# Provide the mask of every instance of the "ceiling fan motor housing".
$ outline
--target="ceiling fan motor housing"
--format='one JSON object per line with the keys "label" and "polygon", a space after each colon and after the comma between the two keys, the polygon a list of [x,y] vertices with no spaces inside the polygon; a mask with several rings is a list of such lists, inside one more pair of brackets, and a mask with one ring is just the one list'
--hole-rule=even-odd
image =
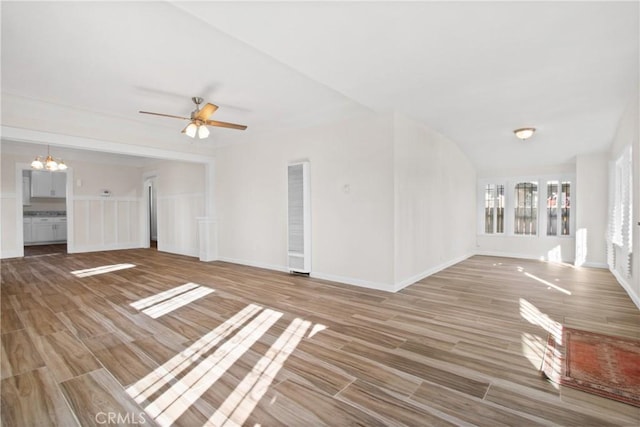
{"label": "ceiling fan motor housing", "polygon": [[190,116],[191,120],[194,120],[196,115],[197,115],[200,110],[200,109],[199,105],[203,102],[203,98],[199,97],[192,97],[192,101],[196,104],[196,108],[192,111]]}

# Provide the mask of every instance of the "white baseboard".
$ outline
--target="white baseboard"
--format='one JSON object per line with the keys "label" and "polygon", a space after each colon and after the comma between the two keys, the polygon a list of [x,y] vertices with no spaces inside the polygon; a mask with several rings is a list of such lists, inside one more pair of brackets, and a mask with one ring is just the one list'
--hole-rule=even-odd
{"label": "white baseboard", "polygon": [[256,262],[226,257],[219,257],[215,260],[236,264],[265,269],[283,272],[287,272],[289,271],[286,266]]}
{"label": "white baseboard", "polygon": [[589,262],[584,262],[580,267],[598,268],[603,269],[607,269],[609,268],[607,263]]}
{"label": "white baseboard", "polygon": [[474,255],[473,252],[472,254],[468,254],[458,257],[436,266],[428,269],[418,274],[406,279],[396,283],[394,287],[394,292],[397,292],[408,286],[413,284],[429,276],[447,268],[453,265],[463,261]]}
{"label": "white baseboard", "polygon": [[[344,284],[385,291],[391,291],[391,285],[352,278],[316,272],[311,272],[310,277]],[[256,262],[245,260],[226,257],[220,257],[216,260],[226,262],[259,268],[288,273],[289,269],[285,266]]]}
{"label": "white baseboard", "polygon": [[[555,262],[553,261],[549,261],[544,257],[536,256],[529,254],[524,254],[509,252],[492,251],[482,250],[477,250],[475,255],[484,256],[491,256],[498,257],[513,258],[533,260],[539,260],[547,262]],[[560,262],[567,264],[574,265],[574,260],[563,260]]]}
{"label": "white baseboard", "polygon": [[22,257],[24,256],[24,252],[22,252],[18,249],[13,249],[15,250],[5,250],[0,252],[0,259],[5,259]]}
{"label": "white baseboard", "polygon": [[388,284],[353,278],[322,273],[315,272],[311,272],[310,277],[334,282],[366,288],[385,291],[390,292],[394,292],[392,284]]}
{"label": "white baseboard", "polygon": [[640,295],[636,294],[628,281],[620,275],[620,273],[615,270],[609,269],[609,270],[614,276],[619,283],[627,293],[636,306],[640,309]]}
{"label": "white baseboard", "polygon": [[200,253],[199,248],[186,248],[175,246],[158,243],[158,251],[164,252],[191,257],[199,258]]}
{"label": "white baseboard", "polygon": [[68,253],[82,253],[93,252],[108,251],[119,250],[136,249],[143,248],[137,243],[130,243],[128,244],[121,244],[99,245],[76,245],[67,248]]}

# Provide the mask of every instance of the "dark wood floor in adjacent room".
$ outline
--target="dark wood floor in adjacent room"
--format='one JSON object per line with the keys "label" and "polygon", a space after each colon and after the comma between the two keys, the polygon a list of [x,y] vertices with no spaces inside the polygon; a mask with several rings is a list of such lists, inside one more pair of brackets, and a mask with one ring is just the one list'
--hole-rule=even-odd
{"label": "dark wood floor in adjacent room", "polygon": [[194,259],[145,249],[85,254],[55,254],[2,261],[1,313],[2,351],[1,419],[3,426],[140,424],[151,425],[246,425],[250,426],[441,425],[574,425],[578,426],[639,425],[640,409],[571,389],[557,388],[539,375],[542,350],[549,331],[559,325],[640,339],[640,313],[608,271],[513,259],[475,256],[394,294],[224,263],[202,263]]}

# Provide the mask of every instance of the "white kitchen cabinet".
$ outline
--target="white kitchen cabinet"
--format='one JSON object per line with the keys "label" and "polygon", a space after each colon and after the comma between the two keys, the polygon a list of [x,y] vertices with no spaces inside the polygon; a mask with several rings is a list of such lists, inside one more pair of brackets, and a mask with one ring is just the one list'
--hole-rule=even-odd
{"label": "white kitchen cabinet", "polygon": [[66,218],[56,218],[53,224],[54,238],[55,241],[66,241],[67,237],[67,229]]}
{"label": "white kitchen cabinet", "polygon": [[52,177],[52,197],[57,197],[62,198],[66,197],[66,172],[54,172],[56,173],[51,173]]}
{"label": "white kitchen cabinet", "polygon": [[22,180],[23,184],[22,189],[22,200],[23,206],[29,206],[31,203],[31,192],[30,177],[28,176],[23,176]]}
{"label": "white kitchen cabinet", "polygon": [[32,242],[33,241],[32,228],[32,219],[30,218],[23,218],[23,235],[24,243],[27,244]]}
{"label": "white kitchen cabinet", "polygon": [[63,198],[66,197],[66,172],[31,171],[31,197]]}
{"label": "white kitchen cabinet", "polygon": [[66,241],[67,237],[67,226],[65,217],[60,218],[54,217],[39,217],[32,219],[32,238],[31,242],[36,243],[59,242]]}
{"label": "white kitchen cabinet", "polygon": [[54,241],[54,232],[52,218],[33,218],[32,226],[33,242],[39,243],[44,242]]}

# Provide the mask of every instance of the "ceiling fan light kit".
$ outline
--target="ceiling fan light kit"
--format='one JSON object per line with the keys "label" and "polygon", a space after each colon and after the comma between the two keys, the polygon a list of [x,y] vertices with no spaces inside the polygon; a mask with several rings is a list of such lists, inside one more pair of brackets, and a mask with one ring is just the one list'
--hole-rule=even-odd
{"label": "ceiling fan light kit", "polygon": [[513,131],[516,137],[524,141],[525,140],[531,137],[532,137],[536,130],[535,128],[531,127],[523,127],[525,128],[520,128]]}
{"label": "ceiling fan light kit", "polygon": [[194,139],[197,133],[199,139],[206,138],[211,134],[207,126],[225,127],[226,128],[241,130],[245,130],[248,126],[231,123],[211,120],[208,119],[219,107],[210,103],[205,104],[201,110],[200,105],[203,101],[203,98],[199,97],[192,97],[192,100],[196,106],[195,110],[191,113],[190,118],[173,115],[158,113],[143,111],[138,111],[140,113],[180,119],[185,120],[189,120],[190,122],[181,132]]}

